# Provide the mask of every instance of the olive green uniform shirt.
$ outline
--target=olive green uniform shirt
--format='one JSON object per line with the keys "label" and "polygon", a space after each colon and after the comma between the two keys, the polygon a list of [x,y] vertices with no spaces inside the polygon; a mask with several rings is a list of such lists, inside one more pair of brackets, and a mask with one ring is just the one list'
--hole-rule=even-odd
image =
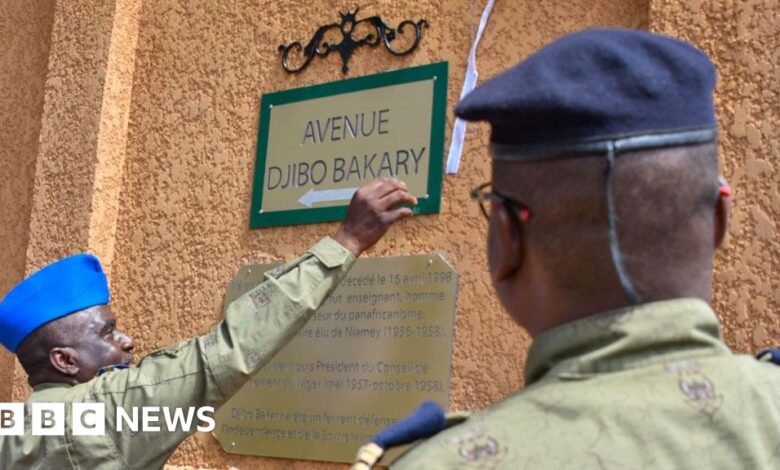
{"label": "olive green uniform shirt", "polygon": [[722,341],[718,321],[708,304],[691,298],[653,303],[605,313],[560,326],[537,337],[529,352],[525,373],[527,386],[520,392],[421,443],[396,462],[394,469],[780,469],[780,367],[743,355],[734,355]]}
{"label": "olive green uniform shirt", "polygon": [[[293,337],[334,289],[354,263],[354,256],[334,240],[325,238],[312,247],[305,255],[266,275],[266,281],[229,305],[223,320],[205,335],[150,354],[142,359],[136,367],[111,371],[79,385],[45,384],[37,386],[25,405],[28,421],[31,402],[65,402],[66,415],[64,436],[32,436],[28,425],[25,436],[0,436],[0,467],[4,469],[159,469],[179,444],[195,430],[195,423],[190,431],[168,432],[160,412],[161,432],[130,432],[125,425],[123,433],[116,432],[116,409],[151,406],[189,408],[209,405],[217,408],[229,398]],[[106,404],[106,434],[102,436],[73,436],[70,406],[74,402],[98,402]]]}

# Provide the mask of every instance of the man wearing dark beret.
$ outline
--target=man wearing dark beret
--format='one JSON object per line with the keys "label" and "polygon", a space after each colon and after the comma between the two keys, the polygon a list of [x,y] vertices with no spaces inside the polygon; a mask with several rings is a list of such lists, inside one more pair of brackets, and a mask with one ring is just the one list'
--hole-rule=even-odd
{"label": "man wearing dark beret", "polygon": [[[117,430],[119,408],[129,415],[144,406],[187,410],[191,407],[221,406],[298,332],[349,271],[357,256],[376,243],[396,220],[412,215],[407,205],[417,201],[398,180],[381,178],[361,188],[353,198],[345,221],[333,238],[324,238],[300,257],[265,276],[267,280],[227,306],[225,318],[207,334],[152,353],[141,359],[137,366],[130,367],[134,341],[118,329],[109,305],[109,289],[98,259],[91,255],[76,255],[51,264],[22,281],[0,302],[0,342],[16,354],[27,373],[34,391],[25,404],[25,420],[31,420],[30,409],[45,403],[65,404],[64,428],[56,435],[37,435],[26,425],[21,435],[8,435],[5,428],[0,433],[0,469],[160,469],[180,442],[196,430],[195,424],[186,430],[181,425],[172,431],[165,427],[163,416],[156,415],[159,432]],[[80,421],[73,414],[77,404],[101,403],[105,405],[105,434],[82,435],[75,429]],[[9,420],[3,415],[3,429]]]}
{"label": "man wearing dark beret", "polygon": [[455,111],[461,118],[491,123],[492,182],[473,191],[488,221],[488,263],[498,297],[510,316],[534,338],[525,365],[525,389],[420,443],[394,464],[397,469],[473,469],[780,468],[780,367],[731,352],[722,339],[718,319],[711,308],[713,256],[726,235],[731,203],[729,186],[718,174],[713,93],[716,71],[706,55],[685,42],[641,31],[602,29],[579,32],[559,39],[465,97]]}

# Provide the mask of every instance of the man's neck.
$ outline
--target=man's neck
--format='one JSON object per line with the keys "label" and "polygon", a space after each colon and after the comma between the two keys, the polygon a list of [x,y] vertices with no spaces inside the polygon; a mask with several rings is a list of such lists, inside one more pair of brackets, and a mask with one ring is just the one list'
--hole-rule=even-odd
{"label": "man's neck", "polygon": [[[533,338],[546,331],[556,327],[594,315],[609,311],[632,306],[621,292],[614,292],[613,295],[597,298],[566,298],[562,296],[558,297],[556,301],[550,302],[537,314],[531,316],[532,324],[524,325]],[[640,299],[642,304],[652,302],[682,298],[698,298],[709,303],[711,298],[695,289],[690,292],[670,293],[666,295],[658,295]]]}

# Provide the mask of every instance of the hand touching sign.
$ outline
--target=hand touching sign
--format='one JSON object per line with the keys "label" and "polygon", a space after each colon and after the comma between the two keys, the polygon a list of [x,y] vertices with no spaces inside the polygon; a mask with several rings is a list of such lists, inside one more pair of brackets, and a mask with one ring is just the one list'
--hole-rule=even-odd
{"label": "hand touching sign", "polygon": [[359,189],[354,195],[349,206],[346,219],[333,238],[357,256],[372,246],[386,233],[390,226],[398,220],[412,215],[412,210],[403,204],[417,205],[417,198],[407,191],[405,183],[393,178],[378,178]]}

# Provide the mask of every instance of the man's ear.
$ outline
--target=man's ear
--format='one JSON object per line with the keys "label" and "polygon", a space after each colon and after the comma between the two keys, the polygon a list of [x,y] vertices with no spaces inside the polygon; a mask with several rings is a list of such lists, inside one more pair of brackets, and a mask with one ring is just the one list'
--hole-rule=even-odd
{"label": "man's ear", "polygon": [[727,234],[729,225],[731,219],[733,198],[732,195],[732,189],[727,180],[721,175],[718,180],[720,185],[718,198],[715,209],[715,223],[714,244],[715,250],[721,247]]}
{"label": "man's ear", "polygon": [[50,350],[49,357],[51,363],[54,368],[61,373],[68,376],[73,376],[77,375],[80,369],[77,353],[75,349],[68,347],[55,347]]}
{"label": "man's ear", "polygon": [[492,210],[491,224],[493,224],[490,243],[494,244],[492,264],[494,268],[495,281],[503,281],[513,276],[522,266],[524,260],[525,250],[523,237],[521,232],[523,227],[518,218],[518,214],[513,214],[502,204],[496,204]]}

